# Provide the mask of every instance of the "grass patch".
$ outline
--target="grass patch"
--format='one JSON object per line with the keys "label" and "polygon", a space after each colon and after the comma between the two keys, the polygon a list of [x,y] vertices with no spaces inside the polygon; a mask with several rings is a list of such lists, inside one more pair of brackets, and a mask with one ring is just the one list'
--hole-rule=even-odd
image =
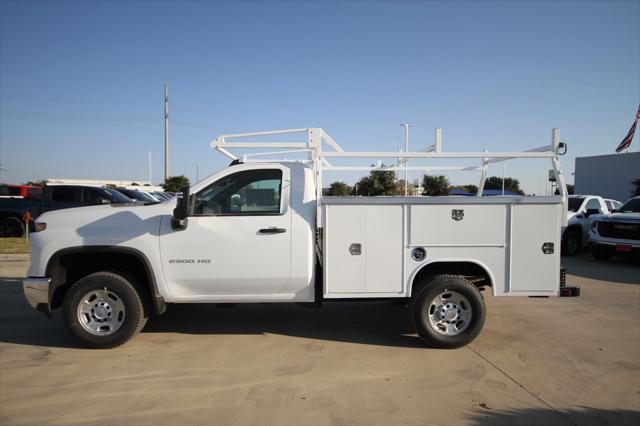
{"label": "grass patch", "polygon": [[0,254],[20,254],[29,253],[29,246],[24,237],[20,238],[0,238]]}

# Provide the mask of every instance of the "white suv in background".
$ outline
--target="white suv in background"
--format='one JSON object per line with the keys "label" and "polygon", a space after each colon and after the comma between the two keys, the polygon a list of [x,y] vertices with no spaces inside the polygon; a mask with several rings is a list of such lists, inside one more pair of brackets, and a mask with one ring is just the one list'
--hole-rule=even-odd
{"label": "white suv in background", "polygon": [[579,249],[588,244],[589,238],[589,231],[593,218],[590,216],[605,214],[610,214],[613,210],[609,207],[614,207],[622,204],[615,200],[606,200],[599,196],[593,195],[570,195],[568,198],[568,224],[562,235],[562,254],[569,256],[574,255]]}

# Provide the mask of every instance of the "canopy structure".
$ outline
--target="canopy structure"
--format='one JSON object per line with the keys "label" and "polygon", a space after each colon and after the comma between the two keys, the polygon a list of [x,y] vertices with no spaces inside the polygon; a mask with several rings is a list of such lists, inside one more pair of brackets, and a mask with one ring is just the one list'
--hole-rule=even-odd
{"label": "canopy structure", "polygon": [[[558,128],[552,129],[550,144],[523,151],[504,151],[496,152],[480,151],[446,152],[442,150],[441,130],[436,128],[434,144],[422,151],[406,152],[384,151],[346,151],[321,128],[300,128],[294,129],[230,134],[221,135],[211,141],[210,146],[229,158],[247,163],[252,162],[276,161],[273,156],[297,153],[306,154],[306,159],[296,161],[312,163],[316,180],[316,191],[319,207],[322,201],[323,171],[369,171],[373,170],[396,171],[473,171],[480,172],[477,195],[482,197],[489,165],[513,159],[547,159],[550,163],[566,210],[567,194],[565,178],[558,157],[566,152],[566,145],[560,142],[560,133]],[[411,159],[477,159],[480,164],[455,166],[409,165]],[[368,166],[359,164],[335,165],[331,163],[331,159],[373,159],[378,161],[377,165]],[[271,141],[272,137],[298,135],[303,139],[299,141]],[[257,149],[266,151],[239,155],[233,154],[236,149]],[[379,162],[383,159],[396,160],[397,165],[384,165]]]}

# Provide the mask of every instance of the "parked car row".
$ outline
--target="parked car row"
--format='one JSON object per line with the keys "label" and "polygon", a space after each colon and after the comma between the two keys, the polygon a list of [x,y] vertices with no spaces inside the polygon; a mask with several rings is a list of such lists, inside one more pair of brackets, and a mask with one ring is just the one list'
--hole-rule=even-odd
{"label": "parked car row", "polygon": [[47,211],[95,205],[141,203],[147,204],[163,202],[171,198],[172,194],[161,192],[146,192],[124,188],[108,188],[95,186],[57,184],[48,185],[43,188],[33,187],[42,190],[37,195],[32,191],[26,195],[18,195],[17,191],[9,192],[10,185],[3,185],[4,191],[0,193],[9,193],[0,197],[0,237],[23,236],[25,231],[25,213],[34,218]]}

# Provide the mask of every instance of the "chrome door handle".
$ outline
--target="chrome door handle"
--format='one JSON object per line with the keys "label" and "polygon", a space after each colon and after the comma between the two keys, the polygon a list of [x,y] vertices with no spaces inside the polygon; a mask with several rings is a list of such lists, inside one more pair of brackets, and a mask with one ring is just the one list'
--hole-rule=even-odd
{"label": "chrome door handle", "polygon": [[264,234],[286,233],[286,229],[284,228],[271,227],[269,228],[263,228],[259,230],[259,233]]}

